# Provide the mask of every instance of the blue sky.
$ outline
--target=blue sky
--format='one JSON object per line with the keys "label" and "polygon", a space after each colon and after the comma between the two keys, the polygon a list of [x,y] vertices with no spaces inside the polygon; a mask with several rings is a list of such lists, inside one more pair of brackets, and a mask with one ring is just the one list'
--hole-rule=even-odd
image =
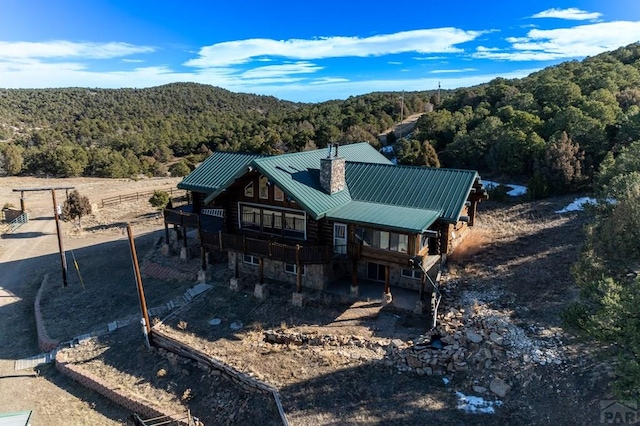
{"label": "blue sky", "polygon": [[89,87],[147,87],[181,81],[209,84],[235,91],[271,95],[292,101],[315,102],[379,91],[411,91],[461,87],[486,82],[496,77],[515,78],[563,61],[591,56],[640,40],[640,0],[521,1],[443,1],[399,2],[374,0],[270,1],[112,0],[3,0],[0,4],[0,88]]}

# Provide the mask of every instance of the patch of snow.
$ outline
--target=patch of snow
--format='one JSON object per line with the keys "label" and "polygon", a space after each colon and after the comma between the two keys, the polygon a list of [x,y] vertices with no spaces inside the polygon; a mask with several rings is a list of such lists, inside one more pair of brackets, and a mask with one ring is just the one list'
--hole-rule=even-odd
{"label": "patch of snow", "polygon": [[447,385],[449,384],[450,380],[448,378],[444,377],[442,379],[444,384]]}
{"label": "patch of snow", "polygon": [[487,190],[490,190],[502,185],[508,188],[512,188],[507,192],[507,195],[512,196],[517,196],[524,195],[527,191],[527,187],[522,185],[512,184],[506,183],[508,184],[503,184],[493,181],[483,180],[482,182]]}
{"label": "patch of snow", "polygon": [[395,165],[397,165],[398,161],[397,163],[397,157],[393,157],[395,158],[390,159],[391,163]]}
{"label": "patch of snow", "polygon": [[527,190],[527,187],[525,186],[513,184],[506,184],[506,186],[512,188],[512,189],[507,192],[507,195],[514,196],[518,196],[526,194]]}
{"label": "patch of snow", "polygon": [[456,391],[456,395],[458,398],[458,403],[457,408],[466,412],[470,413],[474,413],[493,414],[495,411],[493,406],[501,406],[503,402],[499,400],[493,401],[487,401],[480,397],[474,396],[467,396],[460,392]]}
{"label": "patch of snow", "polygon": [[382,147],[381,151],[384,153],[388,153],[389,154],[394,152],[394,148],[393,145],[390,145]]}
{"label": "patch of snow", "polygon": [[554,212],[557,213],[564,213],[576,211],[582,211],[585,204],[596,204],[596,199],[589,197],[582,197],[576,199],[568,205],[562,209]]}

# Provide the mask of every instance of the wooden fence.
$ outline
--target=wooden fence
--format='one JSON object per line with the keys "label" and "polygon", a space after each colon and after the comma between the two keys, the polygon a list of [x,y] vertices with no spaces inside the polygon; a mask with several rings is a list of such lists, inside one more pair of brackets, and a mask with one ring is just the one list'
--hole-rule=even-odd
{"label": "wooden fence", "polygon": [[101,207],[120,204],[120,203],[130,201],[137,201],[141,199],[146,200],[152,196],[155,191],[163,191],[169,193],[171,198],[180,197],[185,197],[187,194],[185,190],[181,190],[174,187],[168,188],[163,188],[129,194],[121,195],[105,198],[101,200]]}

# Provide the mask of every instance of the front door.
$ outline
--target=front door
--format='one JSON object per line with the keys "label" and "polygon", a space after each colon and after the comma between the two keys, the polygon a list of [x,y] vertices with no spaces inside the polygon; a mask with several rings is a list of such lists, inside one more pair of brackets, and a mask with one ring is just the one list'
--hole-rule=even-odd
{"label": "front door", "polygon": [[334,254],[347,254],[347,225],[339,223],[334,223]]}

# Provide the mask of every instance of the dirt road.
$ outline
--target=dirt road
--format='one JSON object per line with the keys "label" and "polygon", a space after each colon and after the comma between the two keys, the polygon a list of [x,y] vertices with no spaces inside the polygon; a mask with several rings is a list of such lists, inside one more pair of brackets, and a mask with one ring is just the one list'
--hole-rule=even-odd
{"label": "dirt road", "polygon": [[[130,413],[102,397],[78,385],[58,372],[52,365],[45,365],[32,370],[14,370],[14,361],[39,354],[33,307],[35,296],[45,273],[49,273],[52,285],[62,285],[62,277],[56,232],[50,193],[30,193],[26,203],[30,214],[30,221],[15,232],[0,239],[0,412],[34,410],[31,420],[33,425],[113,425],[122,424]],[[140,188],[167,186],[167,182],[150,181],[146,182],[124,182],[120,185],[113,181],[90,179],[76,179],[71,182],[64,180],[25,178],[1,178],[0,183],[0,193],[3,203],[8,202],[17,205],[20,196],[10,190],[17,187],[76,186],[89,196],[92,203],[100,202],[98,197],[110,195],[117,190],[122,193],[134,192]],[[121,252],[128,243],[122,233],[89,234],[84,238],[63,238],[65,251],[77,250],[99,256],[112,256],[113,249]],[[148,227],[136,240],[150,238],[154,229]],[[74,273],[71,257],[67,255],[69,275]]]}
{"label": "dirt road", "polygon": [[387,134],[393,131],[397,139],[399,139],[406,136],[413,131],[419,118],[424,114],[422,113],[418,113],[409,116],[400,123],[396,124],[392,128],[388,129],[382,133],[378,136],[380,140],[383,144],[386,144],[386,140]]}

